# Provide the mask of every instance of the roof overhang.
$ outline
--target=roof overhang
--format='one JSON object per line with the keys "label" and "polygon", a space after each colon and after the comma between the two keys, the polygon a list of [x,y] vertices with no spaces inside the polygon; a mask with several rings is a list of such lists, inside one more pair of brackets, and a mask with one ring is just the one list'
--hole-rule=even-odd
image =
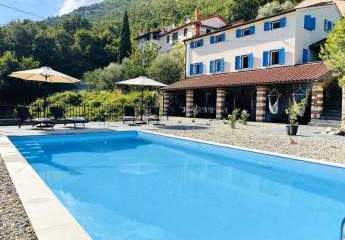
{"label": "roof overhang", "polygon": [[324,62],[314,62],[312,63],[279,67],[270,68],[246,71],[234,72],[221,74],[207,75],[185,79],[174,83],[162,89],[168,91],[192,89],[205,88],[211,88],[224,87],[239,86],[262,85],[284,84],[293,83],[298,83],[318,81],[328,79],[332,77],[332,73]]}

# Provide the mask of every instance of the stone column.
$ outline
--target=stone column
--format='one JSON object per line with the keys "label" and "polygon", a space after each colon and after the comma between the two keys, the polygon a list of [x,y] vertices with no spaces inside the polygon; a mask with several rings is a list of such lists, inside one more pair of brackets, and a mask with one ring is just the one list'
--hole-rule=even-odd
{"label": "stone column", "polygon": [[319,83],[314,83],[312,89],[312,94],[311,111],[311,119],[320,119],[322,111],[323,111],[323,84],[318,82]]}
{"label": "stone column", "polygon": [[225,102],[225,89],[221,88],[217,88],[216,91],[216,118],[218,119],[222,119],[224,114]]}
{"label": "stone column", "polygon": [[193,117],[194,98],[194,91],[192,90],[186,90],[186,117]]}
{"label": "stone column", "polygon": [[164,102],[163,111],[163,115],[166,116],[169,114],[170,102],[171,93],[169,92],[164,92],[163,94]]}
{"label": "stone column", "polygon": [[267,91],[267,87],[265,86],[257,86],[256,95],[256,120],[257,122],[261,122],[265,121],[266,111],[266,105]]}

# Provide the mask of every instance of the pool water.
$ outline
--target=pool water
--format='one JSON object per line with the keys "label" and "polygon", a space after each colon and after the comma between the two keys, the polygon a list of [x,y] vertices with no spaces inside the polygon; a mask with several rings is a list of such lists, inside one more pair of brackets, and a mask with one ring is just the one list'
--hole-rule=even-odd
{"label": "pool water", "polygon": [[138,131],[43,136],[11,137],[12,142],[59,199],[94,240],[223,240],[227,239],[242,240],[336,240],[340,238],[342,225],[345,214],[345,169],[293,160],[280,157],[267,155],[140,132]]}

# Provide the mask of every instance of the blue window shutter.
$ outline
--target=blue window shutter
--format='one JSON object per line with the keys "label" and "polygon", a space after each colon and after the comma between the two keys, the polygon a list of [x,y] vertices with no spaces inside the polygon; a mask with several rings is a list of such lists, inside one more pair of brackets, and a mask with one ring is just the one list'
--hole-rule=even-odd
{"label": "blue window shutter", "polygon": [[240,38],[242,35],[242,30],[241,29],[237,29],[236,32],[236,38]]}
{"label": "blue window shutter", "polygon": [[327,31],[328,29],[328,31],[332,31],[333,27],[333,23],[330,21],[328,21]]}
{"label": "blue window shutter", "polygon": [[204,40],[202,39],[198,40],[200,41],[200,47],[203,47],[203,44]]}
{"label": "blue window shutter", "polygon": [[202,62],[198,64],[200,64],[200,74],[203,74],[203,63]]}
{"label": "blue window shutter", "polygon": [[303,63],[307,63],[309,60],[309,53],[308,49],[303,49],[303,61],[302,59]]}
{"label": "blue window shutter", "polygon": [[249,69],[253,69],[254,65],[254,61],[253,54],[249,54],[248,57],[248,67]]}
{"label": "blue window shutter", "polygon": [[235,59],[235,70],[239,70],[241,67],[241,60],[240,56],[236,56]]}
{"label": "blue window shutter", "polygon": [[195,46],[194,42],[192,41],[190,44],[190,48],[194,48]]}
{"label": "blue window shutter", "polygon": [[310,19],[310,23],[311,27],[310,25],[311,29],[309,30],[315,30],[316,26],[316,18],[315,17],[311,17]]}
{"label": "blue window shutter", "polygon": [[220,67],[220,71],[223,72],[224,72],[224,64],[225,66],[224,62],[224,58],[222,58],[220,64],[221,64]]}
{"label": "blue window shutter", "polygon": [[280,27],[282,28],[286,27],[286,17],[284,17],[280,19]]}
{"label": "blue window shutter", "polygon": [[264,31],[270,31],[271,29],[271,22],[265,22],[264,25]]}
{"label": "blue window shutter", "polygon": [[190,76],[193,76],[194,74],[194,64],[190,64]]}
{"label": "blue window shutter", "polygon": [[263,65],[264,67],[269,66],[269,51],[264,51],[263,54]]}
{"label": "blue window shutter", "polygon": [[215,42],[215,36],[211,36],[210,39],[210,44],[214,44]]}
{"label": "blue window shutter", "polygon": [[214,73],[214,61],[212,61],[214,60],[210,61],[209,71],[210,73]]}
{"label": "blue window shutter", "polygon": [[279,49],[279,64],[283,65],[284,63],[285,65],[285,49],[283,48],[281,49]]}
{"label": "blue window shutter", "polygon": [[251,26],[249,29],[251,35],[254,34],[255,34],[255,26]]}
{"label": "blue window shutter", "polygon": [[221,41],[224,42],[225,40],[225,34],[224,32],[221,36]]}
{"label": "blue window shutter", "polygon": [[310,30],[310,20],[311,16],[309,15],[305,15],[304,18],[304,28]]}

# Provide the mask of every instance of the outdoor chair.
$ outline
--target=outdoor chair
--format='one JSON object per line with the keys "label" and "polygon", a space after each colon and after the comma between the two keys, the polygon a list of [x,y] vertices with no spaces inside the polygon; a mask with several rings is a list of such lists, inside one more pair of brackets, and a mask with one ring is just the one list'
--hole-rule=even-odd
{"label": "outdoor chair", "polygon": [[65,117],[65,113],[64,108],[60,107],[51,107],[50,110],[50,112],[53,116],[56,123],[62,123],[66,126],[68,124],[73,124],[75,129],[76,127],[77,129],[77,124],[82,124],[84,129],[85,127],[85,123],[89,122],[88,121],[86,118],[82,117]]}
{"label": "outdoor chair", "polygon": [[147,121],[149,125],[150,123],[151,122],[156,122],[156,124],[157,126],[160,122],[160,114],[159,107],[150,107],[152,108],[148,108],[147,117]]}
{"label": "outdoor chair", "polygon": [[123,124],[125,124],[127,122],[132,122],[132,123],[134,126],[136,121],[135,112],[135,108],[131,106],[128,106],[124,107],[124,109],[122,119]]}
{"label": "outdoor chair", "polygon": [[17,117],[19,120],[18,127],[21,128],[21,126],[26,125],[31,125],[34,127],[38,127],[42,130],[45,127],[50,127],[53,129],[54,125],[55,127],[55,123],[52,119],[48,118],[32,118],[28,108],[26,107],[17,107],[16,109],[17,113]]}

